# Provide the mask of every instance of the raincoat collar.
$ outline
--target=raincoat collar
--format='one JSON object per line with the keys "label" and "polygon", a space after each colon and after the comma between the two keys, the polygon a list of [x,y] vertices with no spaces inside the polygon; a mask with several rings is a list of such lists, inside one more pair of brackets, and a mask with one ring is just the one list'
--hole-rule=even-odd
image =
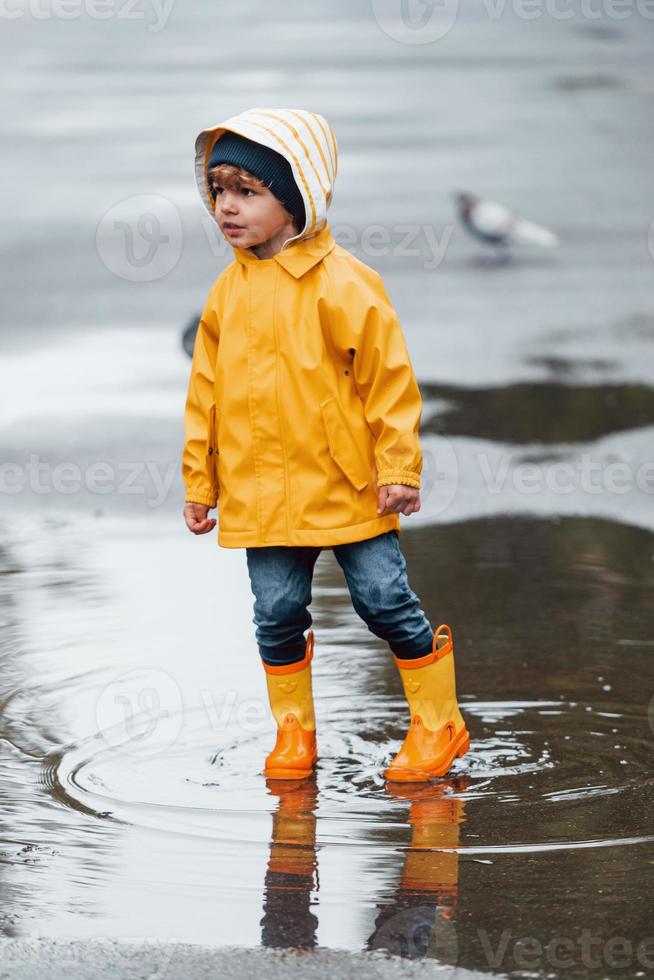
{"label": "raincoat collar", "polygon": [[261,260],[249,249],[232,246],[235,257],[242,265],[258,267],[263,262],[276,261],[287,271],[297,279],[301,278],[307,271],[319,263],[337,245],[326,222],[317,234],[296,241],[288,247],[284,248],[267,260]]}

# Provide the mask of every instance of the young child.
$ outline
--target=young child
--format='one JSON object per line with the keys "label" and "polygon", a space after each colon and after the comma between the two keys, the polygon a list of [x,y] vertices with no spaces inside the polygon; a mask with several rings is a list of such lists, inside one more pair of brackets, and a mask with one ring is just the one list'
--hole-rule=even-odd
{"label": "young child", "polygon": [[263,772],[269,778],[302,778],[311,774],[317,755],[311,672],[314,638],[309,610],[314,563],[323,548],[331,548],[343,570],[355,610],[373,633],[388,642],[400,672],[411,715],[411,725],[400,751],[385,771],[386,778],[401,781],[425,780],[444,774],[469,747],[469,736],[456,700],[452,632],[447,625],[433,631],[408,582],[405,560],[399,546],[400,516],[419,511],[422,457],[418,436],[422,402],[400,325],[379,274],[334,241],[326,220],[338,166],[338,149],[332,129],[322,115],[303,110],[252,109],[201,132],[196,141],[195,175],[202,200],[233,249],[234,261],[220,274],[209,293],[196,336],[185,410],[185,443],[181,468],[186,489],[184,516],[190,532],[204,535],[217,524],[207,513],[219,503],[218,545],[245,549],[254,602],[254,626],[278,733]]}

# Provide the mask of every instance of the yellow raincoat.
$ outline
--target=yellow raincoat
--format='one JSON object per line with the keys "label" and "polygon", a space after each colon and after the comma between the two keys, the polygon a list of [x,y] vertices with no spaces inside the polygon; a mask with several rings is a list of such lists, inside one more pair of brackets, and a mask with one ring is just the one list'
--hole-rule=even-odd
{"label": "yellow raincoat", "polygon": [[305,203],[306,226],[271,258],[260,260],[251,250],[232,246],[235,259],[219,276],[210,291],[197,331],[185,409],[185,440],[182,465],[187,500],[218,508],[218,544],[225,547],[290,546],[329,546],[367,539],[394,528],[400,531],[400,515],[389,511],[377,516],[378,486],[400,483],[419,488],[422,463],[419,435],[422,401],[401,328],[379,274],[334,241],[326,219],[337,169],[337,145],[324,117],[301,110],[252,109],[200,133],[196,142],[196,177],[203,202],[213,217],[214,209],[207,182],[207,162],[217,139],[227,129],[273,148],[288,158]]}

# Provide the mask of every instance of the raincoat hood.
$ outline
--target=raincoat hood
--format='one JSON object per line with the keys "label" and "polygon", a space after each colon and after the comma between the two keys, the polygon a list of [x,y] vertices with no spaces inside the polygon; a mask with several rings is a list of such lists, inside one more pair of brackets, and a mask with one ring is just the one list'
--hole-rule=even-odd
{"label": "raincoat hood", "polygon": [[284,241],[282,250],[301,240],[312,238],[325,227],[327,212],[331,204],[338,163],[338,152],[336,140],[330,125],[321,115],[304,110],[255,108],[236,115],[215,126],[202,130],[195,141],[195,176],[201,199],[213,219],[214,209],[207,176],[209,159],[216,143],[225,131],[231,131],[281,153],[289,163],[304,203],[306,216],[304,228],[295,236]]}

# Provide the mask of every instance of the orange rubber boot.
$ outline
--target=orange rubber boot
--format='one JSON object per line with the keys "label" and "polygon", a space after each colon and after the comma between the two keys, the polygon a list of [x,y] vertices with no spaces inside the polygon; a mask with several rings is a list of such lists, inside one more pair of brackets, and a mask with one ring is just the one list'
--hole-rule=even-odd
{"label": "orange rubber boot", "polygon": [[425,781],[447,773],[456,757],[463,756],[469,749],[470,737],[459,709],[456,696],[452,630],[446,625],[442,625],[435,631],[433,649],[428,655],[415,659],[400,659],[395,657],[410,710],[411,723],[403,745],[384,773],[387,780],[408,781]]}
{"label": "orange rubber boot", "polygon": [[311,677],[311,662],[313,655],[314,635],[311,629],[307,637],[305,656],[301,661],[289,665],[274,666],[264,663],[270,705],[278,727],[275,747],[267,757],[263,774],[271,779],[300,779],[311,775],[317,756],[315,724]]}

